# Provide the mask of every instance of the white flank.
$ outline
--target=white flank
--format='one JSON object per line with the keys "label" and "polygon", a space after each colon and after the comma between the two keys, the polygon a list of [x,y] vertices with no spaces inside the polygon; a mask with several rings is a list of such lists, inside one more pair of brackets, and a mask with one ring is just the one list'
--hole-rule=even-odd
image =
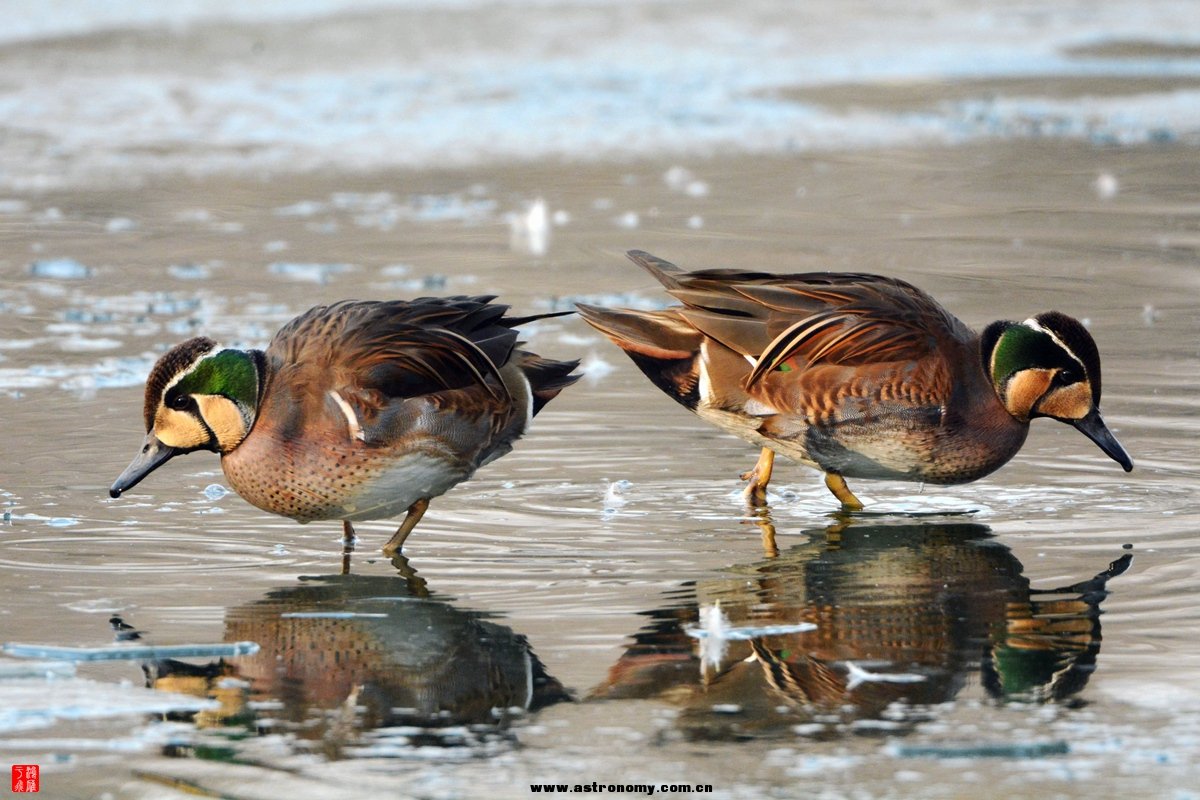
{"label": "white flank", "polygon": [[778,409],[776,409],[754,398],[749,398],[743,405],[743,411],[747,414],[755,416],[767,416],[779,413]]}

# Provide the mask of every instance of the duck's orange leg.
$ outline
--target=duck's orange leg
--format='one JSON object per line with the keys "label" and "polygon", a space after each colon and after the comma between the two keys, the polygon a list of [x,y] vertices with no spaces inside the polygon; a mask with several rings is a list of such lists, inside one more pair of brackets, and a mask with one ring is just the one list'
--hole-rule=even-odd
{"label": "duck's orange leg", "polygon": [[383,547],[383,553],[387,556],[392,556],[400,551],[405,540],[420,520],[428,508],[430,499],[420,499],[411,505],[408,510],[407,515],[397,531]]}
{"label": "duck's orange leg", "polygon": [[825,483],[827,487],[842,504],[843,509],[847,511],[858,511],[863,509],[863,503],[851,492],[842,475],[828,471],[825,475]]}
{"label": "duck's orange leg", "polygon": [[769,448],[764,447],[753,469],[742,474],[741,478],[749,482],[744,491],[747,501],[753,506],[762,506],[766,504],[767,488],[772,475],[775,452]]}
{"label": "duck's orange leg", "polygon": [[356,536],[352,523],[348,520],[343,520],[343,551],[342,574],[347,576],[350,571],[350,566],[351,554],[353,553]]}

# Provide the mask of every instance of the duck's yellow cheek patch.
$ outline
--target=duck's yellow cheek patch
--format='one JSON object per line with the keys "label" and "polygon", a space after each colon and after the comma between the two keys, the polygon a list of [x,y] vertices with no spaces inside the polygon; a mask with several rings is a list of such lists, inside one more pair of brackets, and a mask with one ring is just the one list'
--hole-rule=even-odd
{"label": "duck's yellow cheek patch", "polygon": [[1020,420],[1028,420],[1040,398],[1045,394],[1053,378],[1052,370],[1031,368],[1019,371],[1011,377],[1005,388],[1004,404],[1009,413]]}
{"label": "duck's yellow cheek patch", "polygon": [[1038,413],[1061,419],[1081,419],[1091,412],[1092,404],[1092,396],[1090,384],[1085,381],[1066,386],[1047,393],[1037,405],[1036,409]]}
{"label": "duck's yellow cheek patch", "polygon": [[203,446],[209,443],[209,435],[203,424],[192,415],[186,412],[160,406],[155,415],[153,433],[162,443],[170,447],[187,450]]}
{"label": "duck's yellow cheek patch", "polygon": [[219,450],[223,453],[231,451],[245,438],[247,431],[245,422],[235,403],[226,397],[218,395],[195,395],[196,400],[203,418],[216,437]]}

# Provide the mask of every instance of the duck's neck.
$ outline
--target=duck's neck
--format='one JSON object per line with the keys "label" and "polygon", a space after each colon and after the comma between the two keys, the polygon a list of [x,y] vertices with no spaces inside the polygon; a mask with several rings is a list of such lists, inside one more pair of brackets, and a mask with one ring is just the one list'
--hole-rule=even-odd
{"label": "duck's neck", "polygon": [[257,418],[260,403],[267,380],[268,364],[262,350],[247,350],[225,349],[205,360],[211,371],[209,378],[209,391],[197,397],[205,422],[216,436],[218,452],[225,454],[236,448],[249,434]]}

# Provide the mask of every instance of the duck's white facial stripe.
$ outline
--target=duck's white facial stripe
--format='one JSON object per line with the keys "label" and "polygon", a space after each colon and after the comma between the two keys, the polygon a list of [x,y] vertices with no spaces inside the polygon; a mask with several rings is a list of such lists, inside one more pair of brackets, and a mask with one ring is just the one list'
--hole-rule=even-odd
{"label": "duck's white facial stripe", "polygon": [[1022,325],[1031,329],[1047,335],[1065,352],[1078,364],[1081,370],[1082,374],[1087,375],[1087,371],[1083,364],[1072,350],[1052,331],[1044,327],[1034,318],[1030,318],[1022,322]]}
{"label": "duck's white facial stripe", "polygon": [[360,440],[365,441],[365,437],[358,419],[353,409],[347,401],[335,390],[330,390],[328,394],[338,406],[347,420],[350,437]]}
{"label": "duck's white facial stripe", "polygon": [[158,402],[163,403],[171,389],[176,385],[185,377],[192,373],[201,362],[221,352],[225,349],[222,345],[217,344],[211,349],[202,355],[194,361],[187,368],[180,371],[169,381],[163,389]]}

